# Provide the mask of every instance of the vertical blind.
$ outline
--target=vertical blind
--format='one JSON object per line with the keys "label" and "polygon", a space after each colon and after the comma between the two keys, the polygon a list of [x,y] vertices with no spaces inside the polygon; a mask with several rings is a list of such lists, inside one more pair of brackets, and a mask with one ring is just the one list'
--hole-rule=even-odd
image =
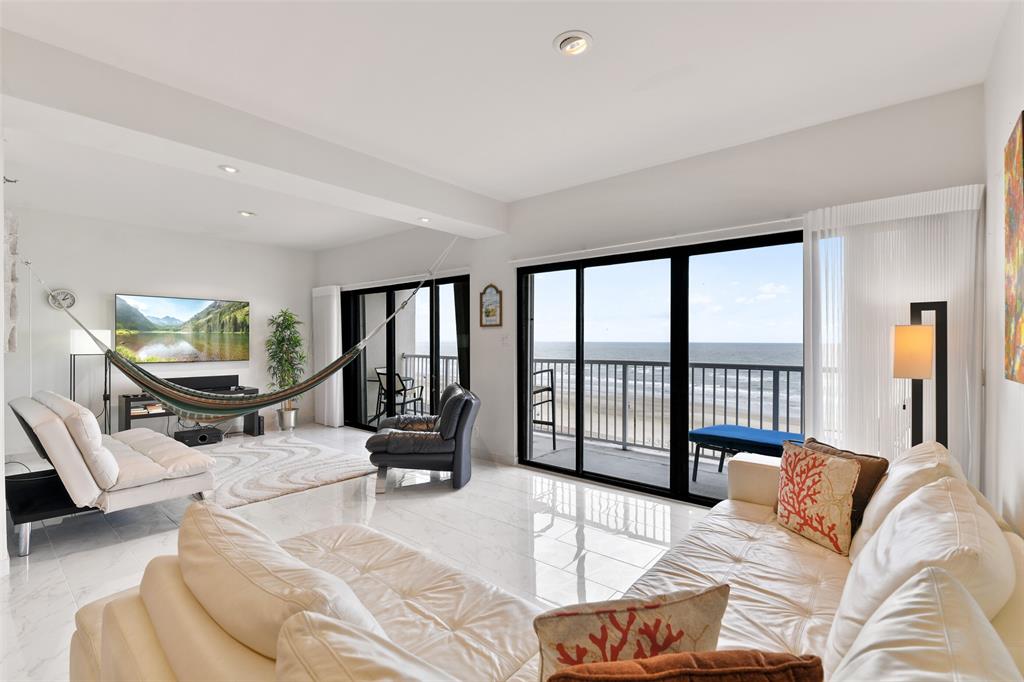
{"label": "vertical blind", "polygon": [[[980,457],[983,318],[980,258],[983,253],[983,185],[971,185],[816,210],[805,215],[805,364],[807,368],[808,435],[860,452],[876,452],[890,459],[910,445],[910,380],[893,378],[893,326],[909,323],[911,302],[944,301],[948,302],[948,342],[949,448],[973,484],[980,482]],[[924,438],[931,441],[935,434],[935,381],[924,381]]]}

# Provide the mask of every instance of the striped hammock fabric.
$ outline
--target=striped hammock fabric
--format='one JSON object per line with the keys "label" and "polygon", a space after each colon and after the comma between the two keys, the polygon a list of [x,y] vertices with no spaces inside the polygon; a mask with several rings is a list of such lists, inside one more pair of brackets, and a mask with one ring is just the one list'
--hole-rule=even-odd
{"label": "striped hammock fabric", "polygon": [[[254,395],[225,395],[190,389],[170,382],[155,375],[122,356],[91,334],[88,328],[67,309],[62,309],[104,352],[107,359],[130,379],[178,417],[202,423],[216,423],[233,419],[295,398],[319,385],[357,358],[370,340],[403,310],[427,281],[431,280],[454,246],[457,237],[447,247],[419,283],[395,311],[344,354],[300,383],[276,391]],[[47,291],[52,291],[33,271],[34,276]],[[31,263],[25,260],[25,264],[31,272]]]}

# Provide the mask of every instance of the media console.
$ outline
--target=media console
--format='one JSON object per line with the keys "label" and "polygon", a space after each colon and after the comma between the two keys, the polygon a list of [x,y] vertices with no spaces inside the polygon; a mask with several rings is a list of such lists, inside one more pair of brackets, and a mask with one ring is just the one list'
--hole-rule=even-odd
{"label": "media console", "polygon": [[[121,431],[131,429],[133,420],[175,416],[172,412],[165,410],[162,405],[147,393],[119,395],[119,426]],[[239,375],[217,375],[215,376],[203,376],[170,378],[166,381],[188,388],[211,393],[229,395],[252,395],[260,393],[258,388],[238,385]],[[249,435],[262,435],[261,421],[255,412],[243,416],[243,432]]]}

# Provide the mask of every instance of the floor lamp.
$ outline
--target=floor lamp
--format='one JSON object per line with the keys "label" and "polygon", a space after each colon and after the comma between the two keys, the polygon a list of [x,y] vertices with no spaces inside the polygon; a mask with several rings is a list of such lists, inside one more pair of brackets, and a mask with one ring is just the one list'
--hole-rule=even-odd
{"label": "floor lamp", "polygon": [[[911,445],[923,443],[923,380],[933,379],[933,364],[934,370],[936,405],[935,410],[936,422],[935,439],[948,448],[948,362],[947,339],[947,302],[911,302],[911,325],[897,325],[894,330],[894,353],[893,378],[908,378],[912,380],[911,389]],[[922,313],[929,310],[935,314],[935,325],[922,325]]]}
{"label": "floor lamp", "polygon": [[[76,396],[76,375],[77,357],[84,355],[103,355],[104,353],[86,332],[80,329],[72,329],[70,340],[70,383],[69,398],[74,401]],[[110,399],[111,387],[111,370],[109,361],[104,356],[103,415],[104,432],[109,434],[111,429]],[[111,330],[90,330],[89,332],[108,347],[112,347],[112,340],[113,334]]]}

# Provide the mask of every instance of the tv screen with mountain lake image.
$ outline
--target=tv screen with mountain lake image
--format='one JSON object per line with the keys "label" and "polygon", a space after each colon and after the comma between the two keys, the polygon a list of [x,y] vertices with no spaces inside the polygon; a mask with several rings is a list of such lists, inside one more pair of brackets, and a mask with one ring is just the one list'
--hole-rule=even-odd
{"label": "tv screen with mountain lake image", "polygon": [[115,298],[116,351],[135,363],[225,361],[245,361],[249,359],[250,308],[248,302],[117,294]]}

